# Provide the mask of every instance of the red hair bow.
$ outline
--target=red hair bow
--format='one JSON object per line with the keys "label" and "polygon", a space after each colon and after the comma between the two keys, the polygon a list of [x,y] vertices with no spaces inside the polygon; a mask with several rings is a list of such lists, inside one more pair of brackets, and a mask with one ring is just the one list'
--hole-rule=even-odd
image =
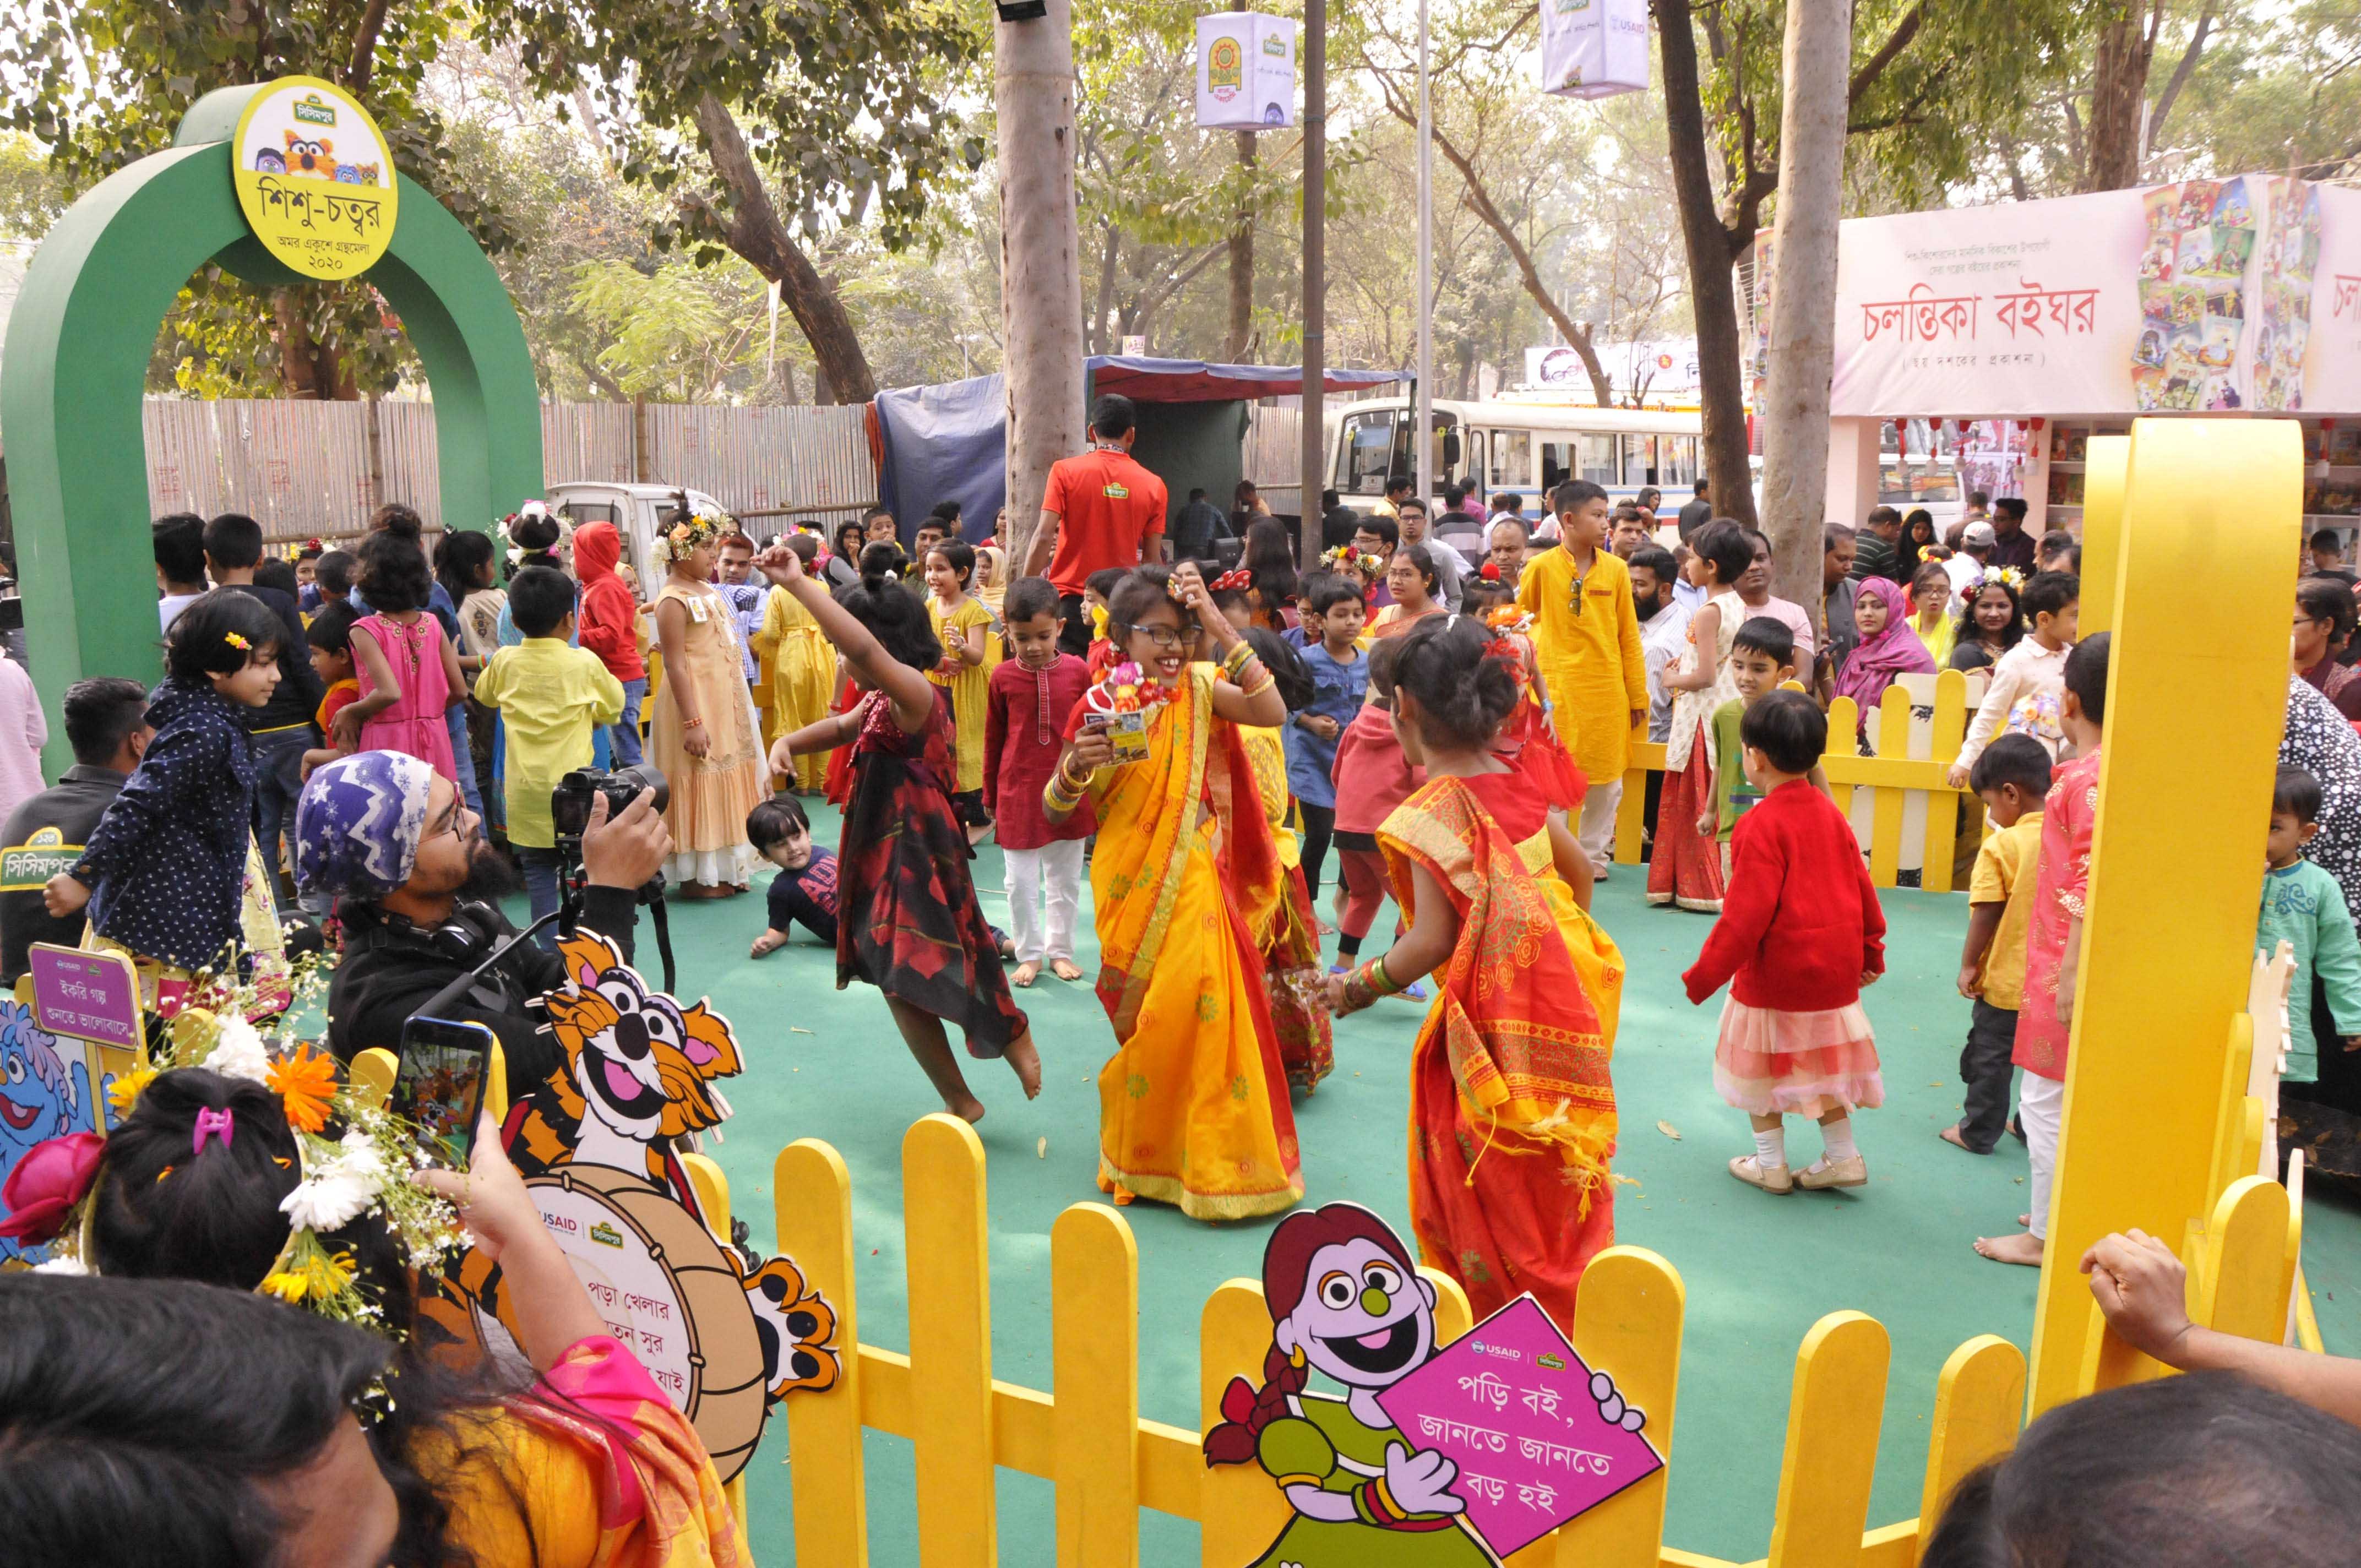
{"label": "red hair bow", "polygon": [[1220,574],[1209,585],[1210,590],[1241,590],[1250,587],[1252,584],[1252,575],[1247,569],[1238,568]]}

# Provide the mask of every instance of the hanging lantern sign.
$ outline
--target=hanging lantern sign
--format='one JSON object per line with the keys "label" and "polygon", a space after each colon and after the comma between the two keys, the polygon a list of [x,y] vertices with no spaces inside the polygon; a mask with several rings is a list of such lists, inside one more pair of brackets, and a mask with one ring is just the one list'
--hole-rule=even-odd
{"label": "hanging lantern sign", "polygon": [[1588,100],[1644,90],[1648,87],[1651,51],[1648,0],[1541,0],[1543,89],[1550,93]]}
{"label": "hanging lantern sign", "polygon": [[1290,19],[1251,13],[1219,13],[1197,17],[1197,123],[1202,129],[1283,129],[1295,124],[1295,60],[1297,24]]}

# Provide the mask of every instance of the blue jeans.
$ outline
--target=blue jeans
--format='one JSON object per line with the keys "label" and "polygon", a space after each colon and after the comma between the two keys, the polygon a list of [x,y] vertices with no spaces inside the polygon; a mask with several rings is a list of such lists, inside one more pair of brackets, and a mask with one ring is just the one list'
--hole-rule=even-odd
{"label": "blue jeans", "polygon": [[[560,885],[561,861],[555,850],[515,846],[515,853],[526,885],[531,920],[537,920],[559,909],[561,901]],[[545,950],[555,951],[557,938],[555,927],[538,933],[533,940]]]}
{"label": "blue jeans", "polygon": [[469,740],[466,705],[462,703],[446,708],[446,726],[450,738],[457,783],[467,806],[481,820],[485,814]]}
{"label": "blue jeans", "polygon": [[640,729],[640,711],[647,688],[648,681],[643,677],[622,683],[624,698],[620,718],[610,729],[613,740],[612,768],[638,767],[643,760]]}
{"label": "blue jeans", "polygon": [[251,749],[256,773],[253,828],[281,908],[294,905],[292,883],[280,872],[280,841],[282,832],[291,840],[295,821],[295,806],[301,793],[301,762],[303,752],[313,745],[315,732],[309,725],[300,724],[252,737]]}

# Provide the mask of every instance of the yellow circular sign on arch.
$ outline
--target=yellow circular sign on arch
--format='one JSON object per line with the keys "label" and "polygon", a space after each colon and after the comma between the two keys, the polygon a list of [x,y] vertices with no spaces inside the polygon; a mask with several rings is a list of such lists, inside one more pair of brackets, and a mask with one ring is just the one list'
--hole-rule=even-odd
{"label": "yellow circular sign on arch", "polygon": [[301,76],[279,79],[254,94],[240,118],[234,137],[234,176],[240,205],[252,231],[275,258],[300,274],[324,280],[346,280],[363,273],[385,254],[397,217],[398,190],[390,149],[375,121],[356,100],[330,82]]}

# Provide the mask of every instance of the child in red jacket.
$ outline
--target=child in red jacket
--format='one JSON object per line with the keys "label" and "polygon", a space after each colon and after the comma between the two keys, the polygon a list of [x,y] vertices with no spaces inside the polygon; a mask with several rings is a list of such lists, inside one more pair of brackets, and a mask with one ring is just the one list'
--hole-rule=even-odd
{"label": "child in red jacket", "polygon": [[[1808,777],[1826,748],[1828,721],[1817,706],[1800,693],[1773,692],[1746,709],[1741,730],[1746,776],[1765,797],[1738,820],[1732,838],[1732,872],[1719,918],[1685,981],[1691,1002],[1700,1003],[1728,981],[1733,986],[1720,1022],[1713,1075],[1719,1094],[1751,1115],[1757,1152],[1729,1162],[1733,1177],[1770,1192],[1863,1186],[1868,1179],[1850,1125],[1852,1110],[1880,1106],[1883,1091],[1872,1027],[1859,997],[1884,970],[1883,914],[1849,821]],[[1784,1116],[1812,1115],[1821,1122],[1825,1155],[1806,1169],[1791,1174],[1785,1155]]]}

